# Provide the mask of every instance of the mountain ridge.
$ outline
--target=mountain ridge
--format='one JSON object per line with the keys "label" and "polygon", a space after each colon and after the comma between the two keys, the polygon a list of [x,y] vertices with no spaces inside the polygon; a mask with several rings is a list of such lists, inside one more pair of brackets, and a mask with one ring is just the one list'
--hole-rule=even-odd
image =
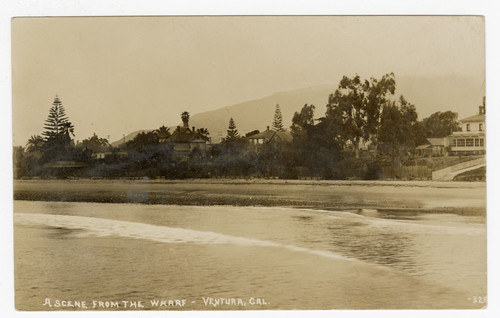
{"label": "mountain ridge", "polygon": [[[304,104],[312,104],[316,106],[315,113],[316,118],[324,116],[329,95],[333,93],[338,86],[335,84],[323,84],[285,91],[277,92],[271,95],[192,115],[190,119],[190,127],[202,128],[208,128],[213,142],[219,142],[226,134],[229,118],[233,118],[241,135],[256,129],[261,131],[272,124],[275,108],[279,103],[282,114],[284,126],[288,128],[291,124],[291,120],[295,112],[300,111]],[[431,78],[412,76],[396,77],[396,91],[395,96],[403,95],[409,102],[415,105],[420,120],[437,111],[450,111],[458,112],[459,119],[476,113],[484,95],[484,83],[470,78],[460,77],[441,77]],[[125,141],[132,139],[143,130],[139,130],[126,135]],[[123,138],[112,143],[113,147],[123,143]]]}

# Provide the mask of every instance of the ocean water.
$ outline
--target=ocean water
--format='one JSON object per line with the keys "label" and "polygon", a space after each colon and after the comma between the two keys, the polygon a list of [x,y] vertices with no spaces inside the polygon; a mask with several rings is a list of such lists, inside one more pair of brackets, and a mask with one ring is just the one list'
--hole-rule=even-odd
{"label": "ocean water", "polygon": [[285,208],[215,206],[192,206],[15,201],[14,210],[16,308],[22,310],[165,310],[298,309],[481,308],[486,306],[486,226],[484,217],[421,213],[382,213],[376,210],[331,211]]}

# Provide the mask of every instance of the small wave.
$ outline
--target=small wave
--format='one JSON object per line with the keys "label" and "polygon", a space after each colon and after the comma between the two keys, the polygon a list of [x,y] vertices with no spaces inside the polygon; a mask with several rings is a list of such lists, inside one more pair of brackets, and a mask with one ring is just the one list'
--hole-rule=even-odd
{"label": "small wave", "polygon": [[326,251],[314,250],[292,245],[286,245],[268,241],[228,235],[212,232],[200,231],[141,223],[107,219],[77,216],[47,214],[15,213],[14,220],[17,225],[41,225],[62,228],[84,230],[75,233],[74,236],[79,237],[84,237],[95,236],[100,237],[115,236],[139,239],[143,239],[166,243],[218,244],[230,244],[244,246],[250,246],[273,247],[283,248],[297,252],[301,252],[333,259],[361,262],[356,259],[349,258],[333,253]]}
{"label": "small wave", "polygon": [[339,219],[355,219],[362,222],[367,226],[370,226],[376,228],[387,228],[394,232],[398,230],[404,232],[425,235],[437,234],[452,235],[465,235],[478,236],[486,234],[486,226],[482,224],[475,225],[458,222],[440,222],[441,224],[432,223],[432,221],[424,220],[416,220],[388,219],[377,216],[376,215],[377,210],[371,209],[363,209],[368,213],[360,214],[349,211],[338,211],[311,209],[296,209],[300,211],[318,213],[328,215],[328,218]]}

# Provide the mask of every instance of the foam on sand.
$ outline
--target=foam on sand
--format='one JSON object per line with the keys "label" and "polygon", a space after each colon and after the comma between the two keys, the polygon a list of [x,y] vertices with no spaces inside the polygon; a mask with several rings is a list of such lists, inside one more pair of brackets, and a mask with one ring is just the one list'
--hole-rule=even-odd
{"label": "foam on sand", "polygon": [[329,258],[353,261],[358,260],[345,257],[331,252],[309,249],[292,245],[285,245],[269,241],[248,238],[222,234],[213,232],[201,231],[140,223],[91,217],[47,214],[19,213],[15,213],[14,220],[17,225],[41,225],[53,227],[80,230],[84,230],[83,232],[79,232],[73,235],[80,237],[87,237],[91,236],[102,237],[114,236],[150,240],[165,243],[217,244],[230,244],[244,246],[255,246],[284,248],[293,251],[307,253]]}

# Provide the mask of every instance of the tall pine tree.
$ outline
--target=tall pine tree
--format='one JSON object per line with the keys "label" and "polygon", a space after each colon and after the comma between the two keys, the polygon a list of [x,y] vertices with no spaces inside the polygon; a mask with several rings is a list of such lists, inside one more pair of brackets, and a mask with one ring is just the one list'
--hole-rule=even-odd
{"label": "tall pine tree", "polygon": [[226,140],[229,141],[234,140],[239,138],[239,133],[237,129],[233,118],[230,118],[229,125],[228,127]]}
{"label": "tall pine tree", "polygon": [[56,96],[49,111],[49,114],[44,126],[45,131],[41,134],[45,137],[45,142],[43,146],[43,154],[42,159],[44,162],[48,162],[60,160],[71,160],[74,148],[74,145],[70,136],[74,134],[74,128],[71,122],[69,121],[64,108],[58,96]]}
{"label": "tall pine tree", "polygon": [[272,129],[276,131],[284,131],[284,127],[282,121],[282,115],[279,104],[277,104],[275,110],[274,118],[273,121],[272,125]]}
{"label": "tall pine tree", "polygon": [[234,155],[235,154],[240,150],[241,150],[241,146],[245,143],[245,139],[241,137],[236,127],[236,126],[235,122],[233,118],[230,118],[226,136],[222,141],[222,143],[225,147],[225,149]]}
{"label": "tall pine tree", "polygon": [[56,96],[49,111],[49,114],[44,126],[45,131],[41,134],[46,137],[45,138],[46,141],[52,140],[65,141],[71,140],[69,135],[74,133],[74,129],[73,125],[69,122],[63,105],[58,96]]}

